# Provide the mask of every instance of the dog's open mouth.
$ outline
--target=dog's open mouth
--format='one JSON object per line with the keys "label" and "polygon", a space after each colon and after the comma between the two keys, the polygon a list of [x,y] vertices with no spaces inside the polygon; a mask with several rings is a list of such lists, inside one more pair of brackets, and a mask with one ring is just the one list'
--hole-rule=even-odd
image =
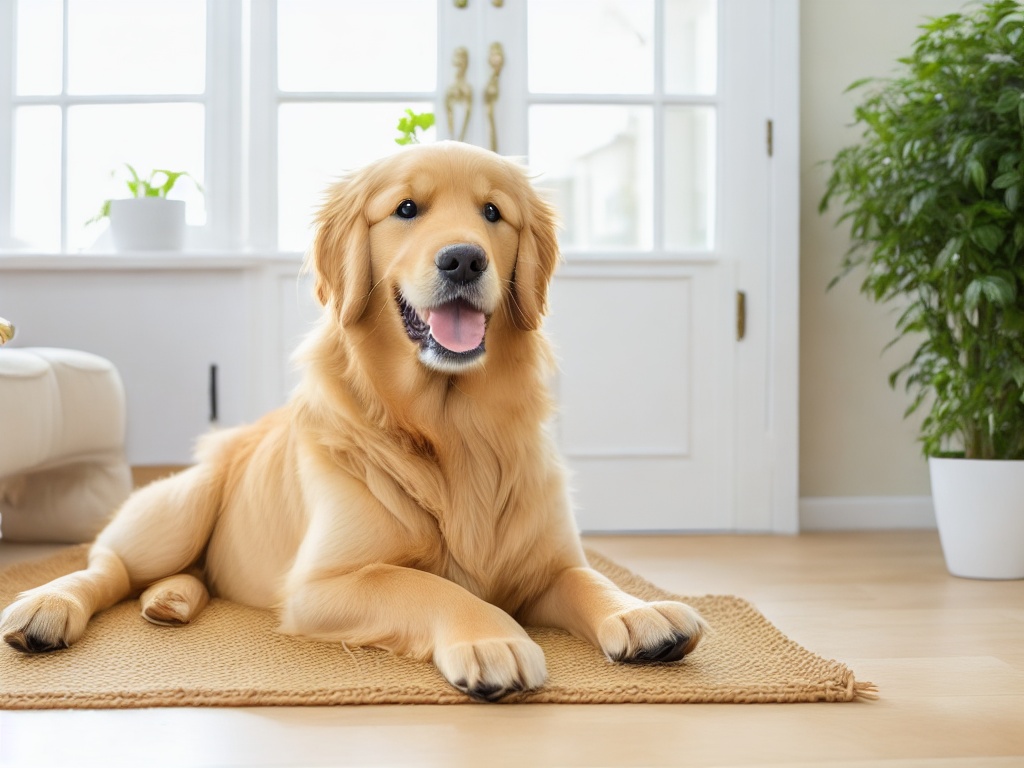
{"label": "dog's open mouth", "polygon": [[407,334],[411,340],[420,346],[423,362],[445,369],[474,361],[483,354],[487,319],[485,314],[464,299],[456,299],[419,312],[398,293],[397,299]]}

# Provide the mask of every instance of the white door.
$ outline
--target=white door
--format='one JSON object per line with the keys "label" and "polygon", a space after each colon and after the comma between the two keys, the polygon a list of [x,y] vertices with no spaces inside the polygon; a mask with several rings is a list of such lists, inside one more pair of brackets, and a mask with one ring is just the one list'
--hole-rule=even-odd
{"label": "white door", "polygon": [[[795,399],[795,353],[780,376],[779,351],[795,350],[795,323],[777,322],[779,297],[795,294],[795,252],[787,269],[778,269],[779,211],[769,149],[778,38],[795,46],[796,11],[790,0],[436,0],[437,28],[424,21],[428,2],[344,3],[351,8],[374,8],[389,31],[382,39],[365,30],[357,37],[386,40],[405,61],[376,92],[340,96],[352,105],[323,104],[320,86],[282,97],[278,118],[280,130],[300,134],[291,143],[280,137],[279,174],[301,171],[287,147],[323,144],[328,135],[357,131],[376,113],[397,117],[405,104],[421,112],[433,101],[438,138],[459,138],[525,159],[561,212],[563,262],[556,277],[547,327],[560,358],[558,437],[571,467],[580,526],[585,530],[792,530],[795,524],[795,408],[778,407]],[[380,153],[394,136],[373,128],[373,141],[356,139],[337,150]],[[738,340],[737,295],[744,292],[747,318],[746,338]],[[277,13],[290,13],[288,0],[280,0]],[[315,16],[309,27],[323,26],[323,16]],[[436,72],[427,61],[436,53]]]}

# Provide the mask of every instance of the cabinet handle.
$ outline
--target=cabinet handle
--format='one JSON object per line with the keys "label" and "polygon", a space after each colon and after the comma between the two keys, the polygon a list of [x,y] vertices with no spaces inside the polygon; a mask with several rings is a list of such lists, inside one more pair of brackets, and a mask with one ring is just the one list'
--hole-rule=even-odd
{"label": "cabinet handle", "polygon": [[736,291],[736,337],[739,342],[745,338],[747,330],[747,317],[746,294],[744,291]]}
{"label": "cabinet handle", "polygon": [[209,368],[209,421],[214,424],[218,419],[218,391],[217,372],[218,368],[216,364],[211,364]]}

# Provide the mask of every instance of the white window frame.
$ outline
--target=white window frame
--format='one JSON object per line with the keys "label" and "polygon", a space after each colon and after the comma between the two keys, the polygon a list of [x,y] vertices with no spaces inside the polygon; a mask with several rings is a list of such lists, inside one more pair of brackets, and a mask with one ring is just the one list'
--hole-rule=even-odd
{"label": "white window frame", "polygon": [[[650,245],[619,248],[582,248],[570,246],[563,248],[563,254],[567,261],[585,263],[626,262],[688,263],[714,261],[720,257],[719,209],[722,204],[718,194],[718,177],[721,170],[718,139],[722,105],[721,80],[723,49],[721,45],[716,46],[718,81],[713,92],[706,94],[675,94],[667,91],[665,84],[664,61],[667,42],[665,35],[665,2],[658,0],[654,4],[654,65],[652,91],[644,93],[614,94],[539,93],[522,88],[523,105],[518,106],[524,147],[528,145],[528,111],[530,106],[563,106],[586,105],[617,107],[637,107],[651,110],[652,127],[651,148],[654,157],[652,181],[649,191],[652,210]],[[656,161],[663,155],[666,140],[665,123],[666,111],[675,107],[707,107],[714,110],[716,123],[713,135],[715,160],[708,198],[712,201],[712,213],[709,225],[709,242],[705,248],[666,248],[664,207],[666,184],[664,164]],[[525,84],[528,78],[523,65],[522,79]],[[716,24],[723,24],[720,17]]]}
{"label": "white window frame", "polygon": [[12,105],[11,100],[13,93],[15,54],[13,45],[15,28],[14,19],[14,0],[0,0],[0,51],[5,51],[6,55],[0,56],[0,249],[4,248],[10,238],[11,224],[10,216],[12,208],[13,170],[12,166],[13,154]]}
{"label": "white window frame", "polygon": [[15,92],[16,58],[16,0],[0,0],[0,49],[8,52],[0,60],[0,178],[8,182],[0,185],[0,250],[12,237],[13,131],[12,127],[14,110],[24,106],[57,106],[61,113],[61,187],[60,194],[61,220],[60,253],[68,252],[69,227],[66,214],[68,205],[68,109],[82,105],[199,104],[204,108],[204,176],[206,224],[195,232],[200,248],[226,250],[241,248],[245,240],[242,228],[242,202],[238,191],[241,183],[242,85],[241,49],[242,43],[242,0],[206,0],[206,61],[205,88],[202,94],[75,95],[67,93],[68,73],[68,0],[63,0],[63,55],[61,92],[53,95],[19,95]]}
{"label": "white window frame", "polygon": [[[442,93],[440,86],[436,92],[413,91],[359,92],[333,91],[287,91],[280,89],[278,82],[277,19],[277,0],[251,0],[247,5],[249,18],[243,21],[247,37],[245,57],[250,79],[246,89],[250,95],[247,146],[248,205],[249,215],[247,228],[250,246],[257,252],[281,252],[278,235],[278,136],[279,106],[291,103],[365,103],[384,102],[433,103],[435,114],[440,115]],[[440,46],[444,35],[445,4],[453,0],[438,0],[439,22],[438,56],[450,57],[450,52]]]}
{"label": "white window frame", "polygon": [[[199,103],[205,107],[205,177],[207,220],[201,243],[208,250],[277,253],[277,109],[282,102],[306,102],[397,100],[424,101],[424,93],[316,93],[282,92],[277,88],[276,0],[207,0],[207,55],[206,90],[201,96],[71,96],[19,97],[14,95],[15,53],[15,0],[0,0],[0,63],[0,181],[0,224],[0,251],[11,234],[13,135],[13,107],[23,104],[53,104],[61,108],[65,125],[68,105],[154,103],[173,101]],[[503,92],[499,110],[505,128],[504,145],[526,149],[526,117],[528,104],[570,104],[574,103],[639,104],[654,107],[655,147],[664,141],[661,116],[667,105],[706,105],[718,108],[718,95],[691,97],[662,94],[662,56],[655,56],[655,94],[633,97],[528,94],[516,80],[525,78],[525,68],[509,62],[503,74]],[[450,52],[470,24],[470,16],[445,7],[454,0],[441,0],[444,23],[438,29],[439,94],[450,68]],[[653,249],[631,252],[629,257],[662,260],[699,260],[709,258],[708,251],[665,253],[663,246],[663,209],[655,195]],[[509,24],[504,31],[518,28],[525,3],[506,3]],[[618,253],[601,254],[590,251],[566,254],[572,260],[601,261],[620,257]],[[795,15],[796,0],[784,0],[775,16],[782,18]],[[664,45],[660,2],[655,27],[660,52]],[[664,189],[663,169],[655,165],[654,187],[660,194]],[[66,187],[66,152],[61,162],[63,183]],[[67,231],[62,233],[62,252],[66,251]],[[444,135],[443,119],[438,124],[439,137]],[[482,68],[473,77],[481,83]],[[441,115],[441,104],[435,104],[435,113]],[[60,196],[66,206],[66,188]],[[790,31],[782,22],[783,34]],[[61,142],[67,143],[66,129]]]}

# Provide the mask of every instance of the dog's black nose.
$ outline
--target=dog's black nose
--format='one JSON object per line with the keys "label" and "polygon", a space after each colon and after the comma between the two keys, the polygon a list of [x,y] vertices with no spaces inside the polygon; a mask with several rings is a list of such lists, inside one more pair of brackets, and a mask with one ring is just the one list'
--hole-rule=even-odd
{"label": "dog's black nose", "polygon": [[457,284],[465,284],[474,281],[487,269],[488,259],[485,251],[479,245],[467,244],[454,244],[443,247],[437,254],[435,258],[435,264],[443,276],[450,281]]}

